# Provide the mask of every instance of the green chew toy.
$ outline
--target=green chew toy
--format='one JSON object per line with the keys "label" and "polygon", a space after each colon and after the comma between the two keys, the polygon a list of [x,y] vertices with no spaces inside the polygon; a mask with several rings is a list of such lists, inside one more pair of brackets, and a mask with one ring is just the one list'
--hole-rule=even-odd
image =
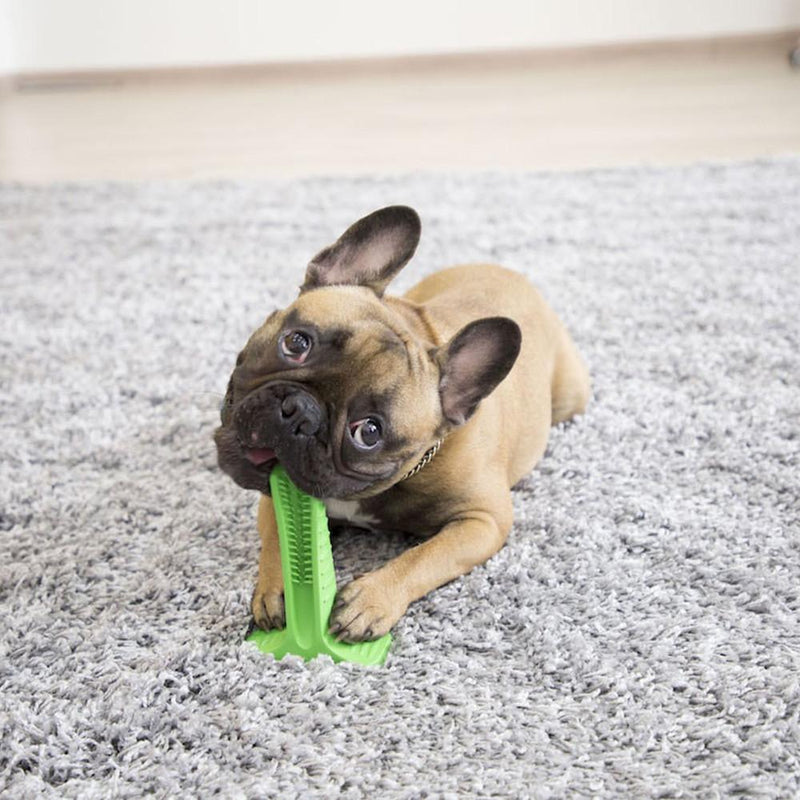
{"label": "green chew toy", "polygon": [[336,593],[336,581],[325,508],[322,502],[299,490],[291,481],[282,466],[275,466],[270,477],[270,485],[278,528],[284,588],[286,627],[281,630],[264,631],[257,629],[246,639],[266,653],[272,653],[278,660],[289,654],[297,654],[307,660],[326,653],[335,661],[350,661],[366,665],[382,664],[386,659],[392,638],[390,633],[374,641],[353,644],[337,641],[328,631],[328,620]]}

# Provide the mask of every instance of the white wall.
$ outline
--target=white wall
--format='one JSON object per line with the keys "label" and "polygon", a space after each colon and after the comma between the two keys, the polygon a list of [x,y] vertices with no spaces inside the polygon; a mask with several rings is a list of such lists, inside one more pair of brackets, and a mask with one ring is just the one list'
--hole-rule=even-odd
{"label": "white wall", "polygon": [[10,20],[8,10],[8,4],[7,0],[0,0],[0,76],[14,71],[17,65],[15,54],[12,49]]}
{"label": "white wall", "polygon": [[770,31],[800,27],[800,0],[93,0],[0,0],[0,71],[21,72],[240,63],[447,52],[683,38]]}

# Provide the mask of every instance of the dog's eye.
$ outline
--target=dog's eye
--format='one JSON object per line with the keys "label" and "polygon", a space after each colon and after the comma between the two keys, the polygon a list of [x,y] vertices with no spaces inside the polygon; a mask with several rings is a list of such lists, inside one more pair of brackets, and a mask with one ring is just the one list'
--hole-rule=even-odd
{"label": "dog's eye", "polygon": [[280,351],[284,358],[294,364],[300,364],[305,361],[311,349],[312,344],[311,339],[307,334],[301,331],[290,331],[282,336],[280,343]]}
{"label": "dog's eye", "polygon": [[382,435],[382,429],[379,421],[373,418],[366,418],[364,419],[350,423],[350,430],[353,441],[359,447],[363,449],[370,449],[376,446],[380,442]]}

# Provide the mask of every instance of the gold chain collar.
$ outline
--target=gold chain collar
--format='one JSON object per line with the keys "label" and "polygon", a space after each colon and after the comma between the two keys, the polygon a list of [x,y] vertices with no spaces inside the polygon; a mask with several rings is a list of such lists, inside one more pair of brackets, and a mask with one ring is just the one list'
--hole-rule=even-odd
{"label": "gold chain collar", "polygon": [[416,474],[428,464],[429,464],[439,450],[443,442],[443,439],[439,439],[425,452],[418,463],[399,480],[401,481],[406,480]]}

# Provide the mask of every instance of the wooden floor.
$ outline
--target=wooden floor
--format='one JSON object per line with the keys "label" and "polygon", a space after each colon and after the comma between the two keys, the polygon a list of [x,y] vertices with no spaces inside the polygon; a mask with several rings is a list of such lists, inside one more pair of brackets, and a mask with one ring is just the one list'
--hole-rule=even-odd
{"label": "wooden floor", "polygon": [[510,54],[398,62],[124,77],[96,85],[48,86],[46,82],[0,93],[0,179],[22,180],[283,177],[317,174],[392,172],[426,169],[559,169],[632,164],[659,164],[732,159],[800,152],[800,70],[792,70],[787,63],[788,36],[760,40],[538,54]]}

